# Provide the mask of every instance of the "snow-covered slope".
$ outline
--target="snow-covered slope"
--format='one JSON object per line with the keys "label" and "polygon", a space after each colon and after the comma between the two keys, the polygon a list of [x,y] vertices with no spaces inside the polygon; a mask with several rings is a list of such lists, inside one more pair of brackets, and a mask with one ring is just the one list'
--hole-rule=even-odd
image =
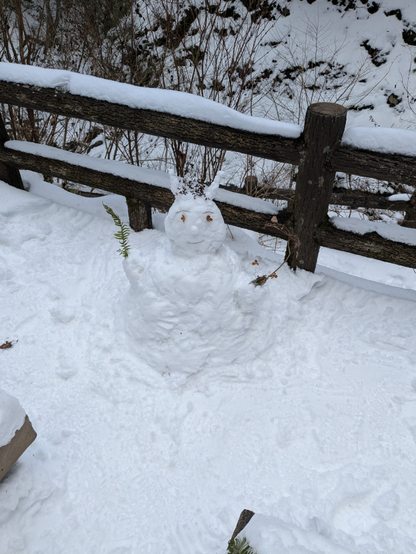
{"label": "snow-covered slope", "polygon": [[388,127],[415,129],[416,65],[416,8],[413,0],[367,0],[293,0],[287,3],[290,14],[279,19],[270,32],[270,43],[276,44],[269,57],[264,62],[277,80],[275,87],[276,94],[269,106],[270,112],[279,114],[278,118],[287,121],[301,122],[308,104],[320,101],[338,102],[350,108],[347,125],[358,125],[368,127]]}

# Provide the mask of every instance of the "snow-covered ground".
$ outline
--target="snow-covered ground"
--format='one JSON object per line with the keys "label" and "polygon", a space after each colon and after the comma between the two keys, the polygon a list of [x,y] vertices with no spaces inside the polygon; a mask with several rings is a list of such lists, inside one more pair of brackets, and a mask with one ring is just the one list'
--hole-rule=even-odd
{"label": "snow-covered ground", "polygon": [[[203,368],[193,375],[160,372],[148,365],[127,336],[120,308],[129,286],[113,234],[116,228],[98,199],[80,198],[24,174],[34,184],[30,193],[0,184],[0,273],[1,285],[0,342],[12,341],[14,347],[0,351],[1,389],[18,398],[39,435],[0,487],[0,552],[151,554],[223,553],[243,507],[278,519],[280,529],[289,529],[300,553],[301,543],[320,551],[364,553],[416,552],[415,492],[416,474],[416,275],[413,270],[323,249],[318,273],[290,272],[285,265],[266,285],[268,298],[263,307],[263,323],[252,330],[252,349],[262,344],[257,359]],[[281,254],[264,250],[246,233],[233,227],[226,240],[250,277],[272,272],[281,262]],[[144,252],[165,242],[162,215],[155,218],[157,229],[129,236],[133,252]],[[123,199],[111,195],[105,201],[125,219]],[[323,274],[338,270],[347,283]],[[161,368],[169,356],[165,351],[159,360]],[[265,346],[260,333],[270,334]],[[271,532],[265,529],[264,548]],[[67,206],[76,198],[77,209]]]}
{"label": "snow-covered ground", "polygon": [[[224,554],[242,508],[257,512],[245,532],[258,554],[354,553],[358,554],[416,553],[416,270],[322,248],[316,275],[283,267],[264,286],[261,316],[251,327],[248,344],[229,344],[228,364],[203,365],[196,373],[178,371],[178,348],[148,351],[138,346],[127,331],[123,310],[129,285],[114,236],[115,228],[100,199],[88,199],[69,193],[28,172],[22,172],[30,193],[0,183],[0,345],[9,340],[13,348],[0,349],[0,388],[19,400],[39,435],[0,486],[0,553],[55,554]],[[415,47],[403,44],[402,31],[416,29],[415,0],[379,0],[379,11],[369,15],[370,2],[350,11],[322,0],[311,2],[291,0],[289,17],[279,19],[269,38],[276,41],[286,36],[271,63],[277,73],[305,62],[334,61],[333,81],[341,63],[350,74],[361,66],[361,74],[349,96],[336,97],[338,88],[310,96],[311,101],[338,101],[361,108],[349,111],[345,143],[377,150],[414,154],[410,130],[414,131]],[[169,275],[193,276],[198,267],[186,258],[171,259],[166,276],[158,252],[166,254],[163,214],[155,216],[155,230],[130,235],[131,257],[140,256],[147,264],[158,259],[160,280],[169,285]],[[225,240],[249,280],[272,271],[281,264],[284,244],[277,253],[260,247],[255,234],[232,228]],[[302,124],[302,114],[293,107],[301,96],[299,80],[286,78],[276,98],[256,107],[254,114]],[[175,92],[177,113],[191,114],[207,106],[204,117],[230,118],[230,125],[252,129],[253,120],[220,106],[212,115],[212,103],[194,98],[192,113]],[[57,84],[82,92],[98,93],[92,78],[24,69],[24,79],[59,76]],[[7,423],[4,413],[0,447],[24,417],[16,406]],[[125,199],[109,195],[104,201],[126,222]],[[144,91],[144,100],[159,108],[172,94],[165,91],[152,98]],[[379,66],[365,62],[364,41],[375,50]],[[269,131],[299,133],[297,126],[272,123]],[[218,314],[208,306],[213,329],[222,322]],[[186,356],[187,361],[198,356],[198,344]],[[196,329],[186,322],[183,331],[195,336]],[[92,150],[91,156],[105,155],[103,146]],[[394,106],[387,103],[392,93],[401,101]],[[102,94],[123,90],[109,84]],[[386,14],[400,5],[401,17]],[[369,225],[346,220],[348,228]],[[143,170],[124,166],[129,175]],[[165,174],[160,173],[161,186],[168,186]],[[290,103],[291,86],[296,98]]]}

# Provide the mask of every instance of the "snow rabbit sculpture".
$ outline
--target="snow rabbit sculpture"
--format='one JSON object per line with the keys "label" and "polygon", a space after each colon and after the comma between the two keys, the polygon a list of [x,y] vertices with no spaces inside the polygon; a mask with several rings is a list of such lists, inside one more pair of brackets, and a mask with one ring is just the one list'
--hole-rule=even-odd
{"label": "snow rabbit sculpture", "polygon": [[137,248],[132,247],[128,257],[123,263],[125,272],[130,282],[130,288],[126,296],[123,308],[127,332],[140,356],[150,365],[163,373],[178,372],[188,374],[210,367],[232,363],[238,358],[247,358],[248,335],[261,308],[261,301],[267,292],[265,287],[255,287],[250,283],[251,277],[243,270],[237,254],[224,244],[226,228],[220,211],[212,199],[219,186],[220,173],[209,187],[193,178],[179,178],[171,174],[171,188],[176,198],[165,219],[165,233],[147,230],[137,234]]}

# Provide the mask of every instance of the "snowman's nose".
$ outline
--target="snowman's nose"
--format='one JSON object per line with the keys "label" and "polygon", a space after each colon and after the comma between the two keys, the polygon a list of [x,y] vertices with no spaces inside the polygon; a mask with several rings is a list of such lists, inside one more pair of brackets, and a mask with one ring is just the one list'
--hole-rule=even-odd
{"label": "snowman's nose", "polygon": [[193,234],[197,234],[199,229],[197,225],[192,225],[191,227],[191,231]]}

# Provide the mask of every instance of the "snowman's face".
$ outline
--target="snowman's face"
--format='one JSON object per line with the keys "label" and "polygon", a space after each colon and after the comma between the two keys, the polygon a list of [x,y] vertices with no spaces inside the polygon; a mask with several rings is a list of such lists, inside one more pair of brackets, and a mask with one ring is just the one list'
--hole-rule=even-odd
{"label": "snowman's face", "polygon": [[225,238],[226,232],[226,228],[220,211],[213,201],[205,199],[204,197],[180,196],[171,207],[165,220],[165,228],[167,236],[170,239],[175,250],[179,250],[183,254],[188,254],[190,255],[215,252],[222,244]]}

